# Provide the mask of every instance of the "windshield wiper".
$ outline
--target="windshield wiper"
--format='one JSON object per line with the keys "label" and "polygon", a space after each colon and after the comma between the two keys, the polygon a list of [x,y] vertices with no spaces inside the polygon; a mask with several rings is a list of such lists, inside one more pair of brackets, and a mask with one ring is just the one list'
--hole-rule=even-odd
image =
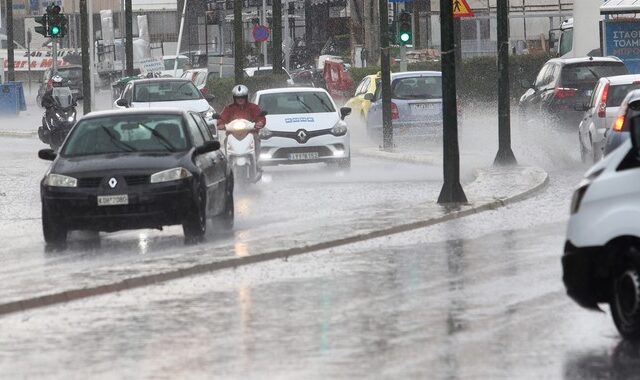
{"label": "windshield wiper", "polygon": [[324,99],[323,99],[316,93],[314,93],[313,96],[315,96],[318,100],[319,98],[320,103],[324,106],[326,112],[333,112],[330,106],[326,103]]}
{"label": "windshield wiper", "polygon": [[108,128],[102,125],[101,126],[101,127],[107,134],[110,138],[111,142],[115,143],[116,145],[120,145],[125,151],[130,152],[135,152],[136,150],[135,148],[128,144],[119,140]]}
{"label": "windshield wiper", "polygon": [[300,103],[307,111],[307,113],[313,113],[312,108],[304,102],[300,96],[295,97],[297,98],[297,99]]}
{"label": "windshield wiper", "polygon": [[140,123],[139,125],[148,130],[152,133],[152,135],[158,139],[162,144],[165,148],[171,152],[175,152],[177,150],[175,146],[165,137],[157,131],[155,129],[151,128],[144,124]]}

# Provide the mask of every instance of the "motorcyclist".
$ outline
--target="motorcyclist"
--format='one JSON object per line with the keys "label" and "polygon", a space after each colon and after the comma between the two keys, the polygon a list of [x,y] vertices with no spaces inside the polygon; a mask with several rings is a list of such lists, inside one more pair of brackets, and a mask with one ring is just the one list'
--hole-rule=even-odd
{"label": "motorcyclist", "polygon": [[45,110],[45,116],[47,119],[51,119],[53,115],[52,116],[53,109],[56,103],[56,102],[53,96],[53,89],[57,87],[63,87],[64,81],[62,77],[58,75],[54,75],[51,79],[51,85],[47,87],[47,89],[42,97],[41,101],[41,105]]}
{"label": "motorcyclist", "polygon": [[261,107],[248,101],[249,93],[249,89],[244,85],[237,85],[232,89],[233,103],[226,106],[220,115],[217,126],[219,130],[224,130],[226,125],[226,124],[238,119],[244,119],[255,123],[254,125],[255,131],[253,132],[254,136],[256,156],[258,157],[260,153],[260,138],[258,134],[259,130],[265,127],[266,123],[266,118],[263,113]]}

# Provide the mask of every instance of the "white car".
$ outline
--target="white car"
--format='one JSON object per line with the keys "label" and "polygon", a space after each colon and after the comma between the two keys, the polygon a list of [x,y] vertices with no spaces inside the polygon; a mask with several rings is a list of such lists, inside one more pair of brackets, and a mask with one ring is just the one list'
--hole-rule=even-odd
{"label": "white car", "polygon": [[596,85],[590,100],[587,104],[583,106],[585,113],[579,126],[580,146],[581,156],[584,163],[590,158],[595,162],[601,158],[603,153],[605,134],[606,130],[611,128],[618,113],[621,104],[629,92],[640,88],[640,75],[622,75],[600,78]]}
{"label": "white car", "polygon": [[571,213],[562,262],[564,274],[563,279],[568,295],[584,308],[597,309],[599,303],[609,303],[615,325],[622,336],[631,339],[640,339],[640,222],[640,139],[640,115],[630,120],[631,138],[588,170],[583,180],[574,194],[571,207]]}
{"label": "white car", "polygon": [[114,103],[114,108],[120,109],[135,108],[173,108],[200,113],[210,126],[217,124],[213,118],[215,110],[209,103],[213,98],[208,95],[203,95],[190,80],[186,79],[168,78],[154,78],[129,81],[119,98]]}
{"label": "white car", "polygon": [[[244,68],[244,72],[247,77],[260,77],[269,76],[273,75],[273,66],[263,66],[261,67],[254,67]],[[294,83],[289,72],[283,67],[283,70],[288,79],[287,80],[287,85],[294,85]]]}
{"label": "white car", "polygon": [[191,65],[191,60],[186,56],[182,55],[178,55],[178,61],[177,72],[175,71],[175,67],[176,55],[170,56],[163,56],[162,59],[166,70],[164,70],[159,73],[163,76],[169,76],[173,77],[176,72],[175,78],[180,78],[185,70],[186,65]]}
{"label": "white car", "polygon": [[270,165],[321,162],[332,163],[344,168],[350,167],[351,160],[350,149],[350,135],[344,119],[351,111],[349,107],[338,108],[325,89],[314,88],[283,88],[259,91],[255,94],[255,101],[267,114],[267,126],[260,131],[261,145],[259,160],[262,165]]}

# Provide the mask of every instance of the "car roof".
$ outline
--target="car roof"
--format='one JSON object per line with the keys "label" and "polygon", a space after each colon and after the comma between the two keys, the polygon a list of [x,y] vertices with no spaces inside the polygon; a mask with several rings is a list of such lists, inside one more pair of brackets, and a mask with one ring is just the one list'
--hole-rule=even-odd
{"label": "car roof", "polygon": [[635,82],[640,82],[640,74],[630,74],[626,75],[622,75],[606,77],[602,78],[602,79],[606,80],[612,85],[618,85],[631,84]]}
{"label": "car roof", "polygon": [[640,100],[640,90],[633,90],[627,94],[627,96],[623,102],[623,103],[626,102],[627,104],[633,102]]}
{"label": "car roof", "polygon": [[435,76],[439,77],[442,75],[440,71],[407,71],[409,72],[393,73],[391,75],[391,79],[409,78],[413,77],[422,76]]}
{"label": "car roof", "polygon": [[548,63],[558,63],[563,65],[567,65],[580,63],[591,62],[604,62],[619,63],[623,63],[619,58],[611,56],[607,57],[592,57],[570,58],[554,58],[549,60]]}
{"label": "car roof", "polygon": [[256,92],[256,96],[260,95],[269,94],[283,93],[294,92],[322,92],[328,95],[327,91],[321,88],[311,87],[284,87],[282,88],[278,88],[265,90],[261,90]]}
{"label": "car roof", "polygon": [[183,109],[175,108],[165,108],[159,109],[155,108],[151,109],[147,108],[137,109],[113,110],[109,110],[92,112],[82,117],[81,120],[105,117],[116,116],[121,116],[154,115],[178,115],[182,116],[189,112]]}

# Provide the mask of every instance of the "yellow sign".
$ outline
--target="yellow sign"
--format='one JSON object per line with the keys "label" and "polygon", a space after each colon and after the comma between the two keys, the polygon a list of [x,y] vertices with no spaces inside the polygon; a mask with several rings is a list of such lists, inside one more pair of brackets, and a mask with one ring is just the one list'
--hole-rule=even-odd
{"label": "yellow sign", "polygon": [[469,5],[466,0],[452,0],[453,4],[453,7],[454,17],[474,17],[474,13]]}

